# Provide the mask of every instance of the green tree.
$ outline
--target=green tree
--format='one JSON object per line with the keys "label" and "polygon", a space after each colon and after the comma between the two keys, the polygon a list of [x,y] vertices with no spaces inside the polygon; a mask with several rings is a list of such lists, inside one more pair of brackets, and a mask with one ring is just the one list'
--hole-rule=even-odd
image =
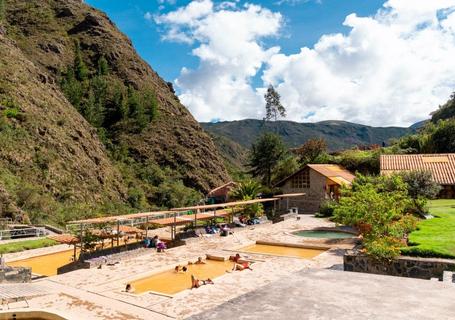
{"label": "green tree", "polygon": [[437,196],[442,187],[433,180],[431,172],[418,170],[414,170],[412,171],[406,171],[399,174],[407,185],[408,194],[413,201],[413,206],[412,210],[419,214],[423,214],[427,213],[426,204],[428,199],[433,199]]}
{"label": "green tree", "polygon": [[80,45],[78,41],[75,41],[75,48],[74,67],[74,71],[76,79],[80,81],[84,81],[88,79],[89,74],[89,70],[84,61],[82,57],[82,54],[80,49]]}
{"label": "green tree", "polygon": [[136,127],[135,130],[140,132],[146,127],[149,122],[149,118],[146,112],[144,105],[144,99],[140,96],[138,92],[130,86],[128,89],[128,107],[129,117],[133,120]]}
{"label": "green tree", "polygon": [[301,146],[293,150],[298,155],[300,159],[300,163],[303,165],[320,162],[317,160],[324,157],[323,156],[327,151],[327,145],[326,141],[322,138],[316,138],[314,139],[310,139]]}
{"label": "green tree", "polygon": [[443,120],[439,121],[434,132],[431,135],[429,141],[430,147],[434,153],[455,153],[455,119],[450,119],[448,120]]}
{"label": "green tree", "polygon": [[432,113],[432,116],[431,121],[435,123],[436,123],[440,120],[444,120],[448,119],[453,118],[455,117],[455,92],[453,92],[450,97],[449,99],[444,105],[440,106],[438,110]]}
{"label": "green tree", "polygon": [[407,186],[399,175],[390,176],[368,177],[359,175],[354,181],[351,188],[344,187],[339,203],[334,210],[334,220],[339,223],[354,226],[361,232],[364,240],[363,242],[366,253],[378,259],[392,259],[400,254],[400,248],[404,246],[402,240],[405,235],[416,228],[416,218],[408,213],[407,210],[410,206],[411,200],[408,195]]}
{"label": "green tree", "polygon": [[105,102],[105,108],[104,127],[110,128],[120,121],[126,119],[128,114],[128,98],[126,93],[122,84],[114,81],[107,89],[106,97]]}
{"label": "green tree", "polygon": [[264,97],[266,104],[265,109],[266,107],[266,113],[265,120],[269,121],[274,118],[275,122],[279,116],[284,117],[286,117],[286,111],[285,107],[281,104],[281,98],[279,94],[272,85],[269,85],[269,86],[266,93]]}
{"label": "green tree", "polygon": [[[256,198],[263,187],[255,180],[248,179],[238,183],[234,190],[232,190],[231,195],[234,199],[241,200],[252,200]],[[257,217],[262,215],[264,211],[263,205],[260,203],[254,203],[256,204],[251,204],[244,207],[244,213],[251,218]]]}
{"label": "green tree", "polygon": [[101,56],[98,60],[98,64],[97,74],[100,76],[105,76],[109,74],[109,68],[108,63],[104,56]]}
{"label": "green tree", "polygon": [[144,104],[145,112],[148,117],[148,122],[152,121],[156,119],[158,115],[158,101],[154,92],[150,90],[146,90],[144,94]]}
{"label": "green tree", "polygon": [[0,0],[0,26],[1,24],[4,19],[6,8],[6,0]]}
{"label": "green tree", "polygon": [[69,67],[66,72],[64,77],[61,82],[62,90],[69,101],[76,109],[80,110],[80,106],[82,102],[84,95],[84,89],[82,85],[76,78],[73,67]]}
{"label": "green tree", "polygon": [[278,163],[274,169],[272,173],[272,183],[274,184],[289,176],[300,168],[300,165],[297,157],[292,154],[287,154],[283,156],[283,157]]}
{"label": "green tree", "polygon": [[251,200],[256,198],[260,192],[262,187],[261,186],[257,181],[250,179],[248,179],[237,183],[236,187],[232,190],[230,195],[233,199],[240,200]]}
{"label": "green tree", "polygon": [[282,160],[286,153],[286,149],[281,137],[272,133],[266,133],[261,135],[252,146],[249,156],[249,167],[251,167],[250,173],[261,179],[263,184],[271,188],[272,173],[278,164],[280,160]]}

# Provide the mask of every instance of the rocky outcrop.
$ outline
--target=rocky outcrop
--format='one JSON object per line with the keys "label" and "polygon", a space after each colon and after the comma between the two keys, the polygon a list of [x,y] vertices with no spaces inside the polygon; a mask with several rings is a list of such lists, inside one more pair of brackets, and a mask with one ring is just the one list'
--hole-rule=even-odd
{"label": "rocky outcrop", "polygon": [[125,133],[121,135],[119,142],[129,146],[129,152],[137,161],[145,163],[151,161],[163,166],[169,167],[180,172],[186,185],[202,191],[206,191],[229,180],[223,161],[211,139],[202,129],[185,107],[181,105],[170,87],[149,65],[138,56],[129,39],[117,29],[113,22],[103,13],[78,0],[49,0],[36,3],[24,0],[10,0],[8,4],[7,24],[15,31],[10,33],[26,57],[52,78],[48,82],[57,81],[59,73],[72,63],[74,56],[74,41],[78,40],[85,61],[94,69],[100,56],[104,56],[108,61],[113,76],[124,83],[137,89],[152,88],[159,102],[159,117],[140,134]]}

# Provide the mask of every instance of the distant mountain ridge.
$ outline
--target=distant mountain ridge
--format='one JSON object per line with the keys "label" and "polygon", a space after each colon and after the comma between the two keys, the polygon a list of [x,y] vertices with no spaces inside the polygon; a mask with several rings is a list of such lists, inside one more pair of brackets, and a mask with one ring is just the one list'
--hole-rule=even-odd
{"label": "distant mountain ridge", "polygon": [[281,136],[286,144],[290,147],[296,147],[313,138],[322,138],[326,140],[330,151],[336,151],[362,145],[366,145],[387,143],[391,139],[400,137],[415,132],[414,127],[405,128],[403,127],[375,127],[348,122],[344,121],[332,120],[313,123],[302,123],[287,121],[265,122],[261,120],[251,119],[234,121],[226,121],[214,123],[200,123],[204,130],[212,134],[230,139],[239,144],[245,148],[249,148],[258,136],[265,131],[274,132]]}

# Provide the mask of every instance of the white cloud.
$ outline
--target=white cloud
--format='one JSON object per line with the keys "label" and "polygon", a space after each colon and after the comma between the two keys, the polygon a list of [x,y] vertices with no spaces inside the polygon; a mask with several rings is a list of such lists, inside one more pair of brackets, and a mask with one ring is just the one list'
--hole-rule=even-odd
{"label": "white cloud", "polygon": [[374,125],[407,125],[427,117],[429,113],[446,100],[455,86],[455,0],[390,0],[372,17],[360,17],[355,14],[347,16],[344,23],[351,30],[346,34],[329,34],[322,36],[312,48],[303,47],[298,53],[287,55],[279,52],[279,47],[266,48],[261,42],[265,37],[278,36],[284,17],[263,7],[249,4],[241,6],[235,1],[215,6],[211,0],[199,0],[164,15],[154,17],[155,21],[166,29],[163,39],[184,42],[195,45],[192,53],[199,58],[200,64],[196,70],[184,68],[176,82],[181,92],[180,99],[201,122],[217,118],[231,120],[249,117],[262,118],[264,106],[262,95],[264,88],[252,88],[252,77],[261,76],[265,87],[270,83],[276,86],[288,111],[288,119],[296,121],[316,121],[334,119],[351,121]]}
{"label": "white cloud", "polygon": [[313,48],[302,48],[299,53],[291,55],[276,54],[270,61],[262,76],[264,82],[276,84],[282,96],[283,104],[287,106],[290,119],[298,121],[317,121],[331,119],[339,119],[375,125],[408,125],[424,118],[440,104],[446,101],[451,91],[455,90],[455,37],[454,30],[455,15],[449,11],[455,7],[455,1],[447,0],[418,1],[412,0],[389,0],[374,17],[359,17],[354,14],[349,15],[343,23],[352,29],[347,35],[338,34],[324,35]]}
{"label": "white cloud", "polygon": [[248,117],[260,117],[263,111],[262,98],[250,84],[251,80],[266,61],[279,52],[279,48],[271,48],[265,49],[259,41],[265,37],[277,35],[282,23],[281,15],[256,5],[248,4],[240,7],[234,2],[225,2],[215,7],[210,0],[192,1],[189,5],[169,13],[155,17],[155,22],[168,27],[163,39],[197,44],[192,53],[200,59],[200,65],[196,70],[182,69],[181,74],[176,82],[181,92],[180,99],[190,110],[199,121],[209,121],[215,118],[230,120]]}

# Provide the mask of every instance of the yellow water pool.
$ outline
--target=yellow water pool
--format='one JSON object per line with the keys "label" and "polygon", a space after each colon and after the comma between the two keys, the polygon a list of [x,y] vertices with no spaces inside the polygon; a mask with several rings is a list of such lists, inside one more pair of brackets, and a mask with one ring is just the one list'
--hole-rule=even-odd
{"label": "yellow water pool", "polygon": [[195,264],[187,266],[188,271],[184,273],[177,273],[172,269],[152,275],[148,277],[136,280],[131,283],[135,293],[138,294],[150,291],[171,295],[175,294],[181,291],[191,288],[191,277],[192,273],[196,278],[203,280],[209,278],[213,279],[222,275],[231,270],[233,266],[233,261],[223,261],[205,260],[205,264],[199,265],[195,265]]}
{"label": "yellow water pool", "polygon": [[327,250],[321,249],[311,249],[307,248],[286,246],[279,245],[257,244],[249,246],[239,249],[244,252],[256,253],[261,254],[268,254],[280,256],[289,256],[310,259],[326,251]]}
{"label": "yellow water pool", "polygon": [[7,265],[17,267],[17,266],[26,267],[32,267],[32,273],[41,275],[46,276],[52,276],[57,274],[57,269],[67,264],[71,263],[73,259],[73,255],[74,251],[72,249],[70,250],[62,251],[54,253],[43,255],[33,257],[21,260],[6,263]]}

